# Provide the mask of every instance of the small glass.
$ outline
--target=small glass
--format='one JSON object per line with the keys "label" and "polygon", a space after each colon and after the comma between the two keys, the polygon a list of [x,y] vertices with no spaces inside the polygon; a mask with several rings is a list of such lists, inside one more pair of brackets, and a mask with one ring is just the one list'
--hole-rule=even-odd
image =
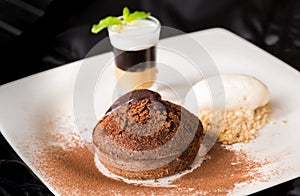
{"label": "small glass", "polygon": [[144,19],[135,20],[129,23],[122,25],[118,25],[110,26],[108,29],[110,41],[113,47],[114,58],[115,66],[115,73],[117,81],[117,87],[124,93],[136,89],[150,88],[156,80],[157,69],[156,64],[156,46],[158,42],[161,26],[159,21],[153,16],[150,16]]}

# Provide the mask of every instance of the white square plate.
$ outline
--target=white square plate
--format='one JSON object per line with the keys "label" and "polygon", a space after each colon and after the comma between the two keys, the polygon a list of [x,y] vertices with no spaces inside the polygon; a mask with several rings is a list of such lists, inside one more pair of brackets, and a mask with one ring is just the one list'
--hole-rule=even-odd
{"label": "white square plate", "polygon": [[[17,153],[24,161],[49,188],[52,192],[57,193],[51,185],[35,167],[32,159],[34,155],[28,153],[28,146],[34,148],[34,138],[54,131],[45,124],[61,115],[71,117],[65,119],[65,124],[72,124],[74,120],[74,113],[79,121],[74,131],[81,131],[82,126],[86,130],[91,130],[113,100],[112,95],[115,83],[113,74],[112,53],[107,53],[89,58],[83,61],[79,61],[6,84],[0,87],[0,128],[1,132]],[[267,126],[261,130],[258,138],[247,145],[241,144],[245,151],[258,158],[279,157],[277,161],[269,166],[282,171],[281,175],[271,176],[269,181],[265,182],[258,181],[237,189],[232,194],[243,195],[253,193],[300,176],[300,89],[300,76],[298,71],[264,51],[230,32],[223,29],[216,28],[189,34],[190,37],[200,43],[210,55],[221,73],[239,73],[252,75],[263,81],[268,87],[271,95],[272,113],[272,119],[277,120],[274,125]],[[85,93],[84,85],[79,82],[87,83],[92,82],[97,83],[91,96],[95,98],[94,109],[94,117],[90,118],[84,111],[79,109],[74,112],[74,91],[76,96],[81,93]],[[185,67],[189,62],[184,59],[174,57],[170,54],[170,50],[158,49],[158,61],[175,67],[190,76],[190,82],[194,83],[203,76],[195,75],[193,70]],[[162,44],[175,43],[180,47],[190,49],[182,41],[180,35],[160,41]],[[99,71],[100,64],[108,65],[104,72],[104,76],[96,81],[92,79]],[[86,67],[85,80],[78,79],[78,74],[83,72],[82,66]],[[171,77],[168,85],[178,86],[177,78]],[[172,100],[172,96],[167,92],[161,92],[165,97]],[[91,140],[89,131],[86,136],[87,140]],[[159,72],[160,77],[164,77],[165,72]],[[96,90],[101,87],[101,92]]]}

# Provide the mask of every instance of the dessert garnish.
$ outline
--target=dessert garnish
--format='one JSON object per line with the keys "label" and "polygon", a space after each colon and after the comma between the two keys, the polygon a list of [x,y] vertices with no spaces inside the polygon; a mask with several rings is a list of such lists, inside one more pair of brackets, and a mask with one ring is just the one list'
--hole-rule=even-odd
{"label": "dessert garnish", "polygon": [[130,11],[128,7],[124,7],[123,9],[123,13],[122,17],[108,16],[105,18],[100,20],[98,24],[94,24],[92,27],[91,32],[96,34],[100,32],[102,30],[110,26],[117,25],[121,26],[120,27],[119,30],[121,30],[123,25],[125,25],[135,20],[142,19],[149,17],[152,14],[149,12],[139,11],[135,11],[132,13],[130,13]]}

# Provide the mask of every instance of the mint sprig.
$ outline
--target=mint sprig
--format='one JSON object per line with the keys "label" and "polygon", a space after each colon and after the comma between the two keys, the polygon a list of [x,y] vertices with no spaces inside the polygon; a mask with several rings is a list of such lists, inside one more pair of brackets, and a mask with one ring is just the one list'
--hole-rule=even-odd
{"label": "mint sprig", "polygon": [[112,25],[121,25],[122,23],[122,22],[119,18],[110,16],[107,17],[101,20],[100,21],[98,24],[94,24],[92,27],[91,32],[96,34],[105,28],[106,28]]}
{"label": "mint sprig", "polygon": [[131,14],[129,8],[125,7],[123,10],[123,17],[125,22],[128,23],[135,20],[142,19],[149,17],[151,14],[150,12],[146,12],[148,13],[141,11],[136,11],[132,13]]}
{"label": "mint sprig", "polygon": [[110,26],[115,25],[123,25],[127,23],[131,22],[135,20],[142,19],[149,17],[151,14],[150,12],[136,11],[132,13],[130,13],[130,11],[128,7],[124,7],[123,10],[123,21],[117,17],[111,16],[109,16],[99,21],[99,23],[92,26],[91,32],[95,34],[99,33],[102,30]]}

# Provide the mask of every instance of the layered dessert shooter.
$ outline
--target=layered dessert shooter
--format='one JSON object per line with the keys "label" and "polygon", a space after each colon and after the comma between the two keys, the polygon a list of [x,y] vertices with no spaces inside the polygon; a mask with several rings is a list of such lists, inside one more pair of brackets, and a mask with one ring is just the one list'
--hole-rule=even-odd
{"label": "layered dessert shooter", "polygon": [[172,175],[188,169],[196,157],[201,143],[203,139],[203,129],[200,120],[194,115],[182,107],[162,99],[158,93],[148,90],[134,90],[122,96],[117,100],[113,104],[102,119],[98,123],[95,127],[93,133],[93,143],[96,150],[96,156],[103,166],[112,173],[125,178],[142,180],[151,179],[155,179]]}
{"label": "layered dessert shooter", "polygon": [[[150,88],[153,84],[156,78],[157,71],[156,64],[156,45],[159,39],[160,30],[161,26],[159,21],[148,13],[138,11],[130,13],[129,9],[125,7],[123,10],[123,15],[119,17],[109,17],[104,20],[103,24],[110,24],[112,25],[107,25],[110,41],[113,47],[115,69],[115,73],[117,81],[117,86],[121,92],[127,92],[134,89],[139,89]],[[101,20],[99,24],[100,26]]]}
{"label": "layered dessert shooter", "polygon": [[124,25],[120,28],[118,25],[112,26],[108,28],[110,41],[113,46],[113,50],[115,58],[115,68],[116,78],[118,82],[118,86],[122,89],[127,90],[131,90],[141,88],[148,88],[152,86],[156,78],[157,71],[156,64],[156,45],[159,39],[160,27],[158,20],[153,17],[149,16],[148,18],[144,19],[135,20]]}
{"label": "layered dessert shooter", "polygon": [[[214,81],[215,77],[209,77],[197,83],[193,88],[193,90],[197,97],[199,118],[203,124],[204,130],[206,133],[212,126],[217,124],[220,130],[215,130],[219,135],[218,140],[225,144],[230,144],[238,142],[243,142],[247,143],[251,140],[256,138],[259,130],[269,122],[269,118],[271,111],[270,102],[270,95],[267,87],[263,82],[252,76],[240,74],[226,74],[221,76],[223,84],[225,96],[225,107],[221,110],[213,107],[211,90],[208,85],[208,80]],[[222,118],[214,118],[214,115],[222,115]]]}

